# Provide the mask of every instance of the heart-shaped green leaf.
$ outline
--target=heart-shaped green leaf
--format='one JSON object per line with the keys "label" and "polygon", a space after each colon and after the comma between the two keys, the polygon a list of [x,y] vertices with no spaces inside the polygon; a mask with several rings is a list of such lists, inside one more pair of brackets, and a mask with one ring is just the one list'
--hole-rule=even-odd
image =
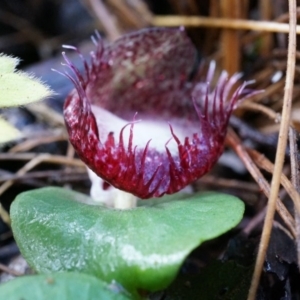
{"label": "heart-shaped green leaf", "polygon": [[187,255],[204,241],[217,237],[237,225],[241,219],[244,211],[244,203],[232,196],[214,193],[196,194],[187,196],[179,195],[165,199],[143,202],[144,205],[130,210],[116,210],[100,206],[87,205],[81,202],[91,201],[87,196],[64,189],[50,187],[31,191],[20,194],[11,206],[11,218],[14,235],[22,253],[30,265],[36,270],[43,273],[67,270],[72,271],[76,270],[94,275],[108,282],[115,280],[123,285],[129,291],[134,292],[138,289],[153,291],[165,288],[174,278]]}
{"label": "heart-shaped green leaf", "polygon": [[56,300],[54,299],[64,300],[129,300],[130,298],[124,294],[119,289],[117,285],[109,285],[90,275],[79,273],[62,272],[64,273],[58,273],[43,275],[26,276],[15,279],[0,286],[0,291],[1,299],[12,300],[22,299],[23,300]]}

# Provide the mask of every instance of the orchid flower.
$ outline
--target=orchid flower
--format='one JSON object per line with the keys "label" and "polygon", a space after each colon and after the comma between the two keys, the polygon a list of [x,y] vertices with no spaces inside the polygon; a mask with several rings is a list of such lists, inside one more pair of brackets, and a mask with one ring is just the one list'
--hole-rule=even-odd
{"label": "orchid flower", "polygon": [[205,79],[201,78],[196,68],[197,62],[197,51],[183,28],[151,28],[141,30],[123,36],[108,46],[104,46],[100,37],[96,42],[96,50],[91,55],[90,65],[84,60],[85,74],[81,74],[64,53],[65,62],[76,76],[66,75],[73,81],[75,88],[68,96],[64,105],[64,116],[70,140],[78,155],[93,173],[91,175],[102,178],[102,190],[108,190],[111,186],[143,199],[176,193],[197,180],[211,169],[223,151],[226,132],[230,116],[237,102],[248,94],[245,83],[236,89],[234,87],[240,78],[239,73],[228,79],[227,72],[222,72],[213,89],[209,86],[214,76],[214,62],[210,66]]}

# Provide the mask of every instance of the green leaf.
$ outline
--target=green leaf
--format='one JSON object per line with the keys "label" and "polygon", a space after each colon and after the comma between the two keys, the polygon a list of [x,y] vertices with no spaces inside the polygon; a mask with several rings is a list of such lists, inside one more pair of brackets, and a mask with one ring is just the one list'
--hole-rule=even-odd
{"label": "green leaf", "polygon": [[131,299],[120,291],[117,285],[109,285],[90,275],[78,273],[63,272],[65,273],[57,273],[45,275],[24,276],[13,280],[1,285],[0,290],[1,299],[12,300],[22,299],[23,300],[53,300],[57,299],[62,300],[125,300]]}
{"label": "green leaf", "polygon": [[19,71],[15,73],[15,68],[19,61],[18,59],[1,54],[0,57],[0,107],[8,107],[13,106],[24,105],[50,96],[52,92],[49,88],[31,75]]}
{"label": "green leaf", "polygon": [[17,58],[5,55],[2,53],[0,53],[0,74],[12,73],[15,71],[16,67],[19,63],[19,59]]}
{"label": "green leaf", "polygon": [[82,203],[90,199],[85,195],[59,188],[48,187],[31,191],[20,194],[11,206],[11,218],[14,235],[22,253],[30,265],[36,270],[43,273],[67,270],[74,270],[92,274],[108,282],[115,280],[120,283],[129,291],[140,289],[151,291],[163,289],[171,283],[187,255],[204,241],[217,237],[237,225],[241,220],[244,210],[244,205],[239,199],[228,195],[212,193],[190,195],[183,200],[177,199],[184,196],[180,195],[159,200],[146,200],[144,205],[130,210],[115,210],[100,206],[93,206]]}
{"label": "green leaf", "polygon": [[11,125],[6,121],[0,117],[0,144],[3,143],[5,143],[16,139],[21,137],[21,133],[14,127]]}

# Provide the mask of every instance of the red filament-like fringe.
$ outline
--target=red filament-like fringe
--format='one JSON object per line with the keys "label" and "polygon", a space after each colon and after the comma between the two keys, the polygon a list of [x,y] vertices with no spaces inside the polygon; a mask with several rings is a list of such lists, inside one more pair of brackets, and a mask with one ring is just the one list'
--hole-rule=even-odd
{"label": "red filament-like fringe", "polygon": [[[72,71],[75,77],[67,76],[74,82],[75,88],[66,99],[64,107],[64,117],[71,142],[79,156],[97,175],[116,188],[129,192],[143,199],[175,193],[196,180],[210,170],[222,153],[228,122],[232,111],[237,101],[250,93],[245,90],[247,83],[236,89],[232,96],[228,96],[240,77],[236,75],[227,80],[227,73],[221,74],[214,90],[210,92],[210,85],[207,80],[211,81],[214,73],[213,67],[208,71],[206,81],[197,82],[188,80],[195,54],[194,48],[182,29],[159,29],[153,28],[125,36],[112,45],[105,48],[100,40],[97,41],[96,52],[91,54],[92,60],[89,66],[84,59],[85,77],[76,69],[64,54],[66,64]],[[155,120],[156,115],[168,116],[170,133],[177,146],[177,155],[171,152],[166,141],[165,150],[155,149],[150,140],[142,147],[134,145],[135,123],[136,111],[147,114]],[[99,131],[106,128],[98,127],[96,118],[101,120],[101,114],[95,116],[92,110],[92,104],[119,114],[132,111],[134,118],[118,132],[109,132],[106,139],[99,139]],[[182,118],[194,118],[193,122],[198,122],[197,131],[190,134],[182,140],[177,136],[172,123],[172,116],[179,118],[182,113]],[[129,125],[129,138],[125,141],[124,130]],[[122,80],[115,84],[118,75]],[[180,66],[173,66],[170,61]],[[181,73],[173,75],[176,70]],[[191,130],[196,130],[194,125]],[[146,56],[145,62],[141,63]]]}

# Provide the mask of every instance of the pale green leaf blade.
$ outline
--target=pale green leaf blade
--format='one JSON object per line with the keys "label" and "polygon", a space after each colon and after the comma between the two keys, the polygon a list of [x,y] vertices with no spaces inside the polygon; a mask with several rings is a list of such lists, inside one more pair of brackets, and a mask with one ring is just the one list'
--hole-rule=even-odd
{"label": "pale green leaf blade", "polygon": [[2,53],[0,55],[0,74],[12,73],[16,70],[15,69],[19,62],[19,59],[14,57],[8,56]]}
{"label": "pale green leaf blade", "polygon": [[3,74],[0,78],[0,107],[6,107],[23,105],[37,101],[44,98],[49,97],[52,93],[49,87],[40,82],[40,80],[35,78],[34,77],[22,72],[17,72],[15,73],[9,73]]}
{"label": "pale green leaf blade", "polygon": [[21,132],[11,125],[6,121],[4,119],[0,118],[0,144],[12,141],[21,137]]}

